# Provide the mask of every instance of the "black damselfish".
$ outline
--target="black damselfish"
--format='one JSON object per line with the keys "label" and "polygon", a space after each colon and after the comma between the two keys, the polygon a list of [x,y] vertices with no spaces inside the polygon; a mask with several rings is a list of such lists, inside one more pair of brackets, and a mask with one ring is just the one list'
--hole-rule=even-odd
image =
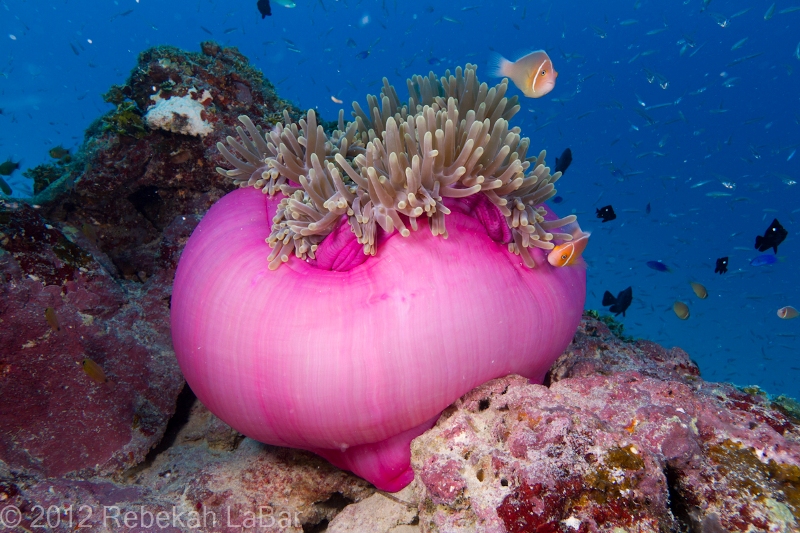
{"label": "black damselfish", "polygon": [[567,170],[570,165],[572,161],[572,154],[570,148],[566,148],[562,153],[561,156],[556,158],[555,163],[555,172],[562,172],[562,174]]}
{"label": "black damselfish", "polygon": [[602,306],[610,306],[609,311],[615,313],[615,317],[621,313],[625,318],[625,313],[632,301],[632,287],[628,287],[619,293],[616,298],[608,291],[605,291],[602,301]]}
{"label": "black damselfish", "polygon": [[608,205],[603,207],[596,210],[596,217],[602,219],[603,223],[616,219],[616,215],[612,206]]}
{"label": "black damselfish", "polygon": [[729,257],[721,257],[716,260],[715,273],[723,274],[727,272],[728,262]]}
{"label": "black damselfish", "polygon": [[267,16],[271,16],[271,8],[269,0],[258,0],[257,7],[263,19]]}
{"label": "black damselfish", "polygon": [[778,250],[778,245],[782,243],[788,234],[788,232],[780,223],[777,219],[774,219],[762,237],[757,235],[755,243],[755,248],[762,252],[772,248],[777,255]]}

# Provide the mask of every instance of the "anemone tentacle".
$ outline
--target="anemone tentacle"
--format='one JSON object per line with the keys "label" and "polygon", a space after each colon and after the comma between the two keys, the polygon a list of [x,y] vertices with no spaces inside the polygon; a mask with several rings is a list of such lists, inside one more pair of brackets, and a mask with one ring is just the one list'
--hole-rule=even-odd
{"label": "anemone tentacle", "polygon": [[321,241],[345,218],[366,254],[376,254],[376,227],[405,236],[417,228],[417,217],[427,216],[432,234],[447,237],[444,198],[459,198],[482,193],[504,215],[510,231],[509,251],[520,255],[527,267],[536,267],[528,248],[553,249],[555,240],[570,241],[573,235],[550,231],[575,221],[574,215],[555,221],[546,221],[542,204],[557,193],[554,184],[561,176],[561,171],[551,175],[542,150],[535,158],[526,156],[531,140],[521,137],[519,127],[509,127],[509,120],[520,110],[516,97],[506,98],[507,79],[491,88],[477,80],[475,65],[468,64],[438,79],[431,71],[427,77],[417,75],[408,80],[409,103],[402,105],[393,86],[384,78],[380,98],[368,94],[366,110],[354,102],[351,122],[346,124],[341,110],[337,129],[328,137],[312,109],[296,125],[284,111],[284,122],[265,134],[246,116],[238,117],[246,129],[236,128],[241,141],[227,137],[229,148],[218,142],[220,152],[235,168],[216,170],[241,187],[252,186],[271,196],[280,191],[286,196],[279,205],[267,243],[273,248],[269,258],[271,270],[288,260],[292,253],[302,259],[312,258]]}

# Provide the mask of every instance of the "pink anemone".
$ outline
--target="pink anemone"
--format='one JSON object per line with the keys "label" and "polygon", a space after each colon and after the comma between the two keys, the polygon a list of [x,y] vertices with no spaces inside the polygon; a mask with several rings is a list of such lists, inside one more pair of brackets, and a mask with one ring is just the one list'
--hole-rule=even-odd
{"label": "pink anemone", "polygon": [[[378,228],[372,255],[363,255],[367,247],[352,229],[352,201],[303,258],[287,256],[275,267],[268,244],[287,199],[281,192],[273,197],[247,186],[226,195],[209,210],[184,248],[174,283],[171,319],[174,348],[187,381],[199,399],[216,415],[240,432],[263,443],[307,449],[387,490],[396,492],[411,481],[410,441],[433,425],[442,411],[457,398],[488,380],[516,372],[538,383],[569,343],[580,321],[585,297],[585,263],[557,269],[545,259],[551,244],[532,246],[520,255],[513,241],[521,242],[507,215],[485,194],[437,199],[438,210],[448,212],[446,238],[429,230],[430,215],[405,236]],[[557,234],[567,241],[577,226],[573,217],[554,222],[566,232]],[[557,217],[540,206],[540,228]],[[396,219],[405,225],[410,221],[402,211]]]}

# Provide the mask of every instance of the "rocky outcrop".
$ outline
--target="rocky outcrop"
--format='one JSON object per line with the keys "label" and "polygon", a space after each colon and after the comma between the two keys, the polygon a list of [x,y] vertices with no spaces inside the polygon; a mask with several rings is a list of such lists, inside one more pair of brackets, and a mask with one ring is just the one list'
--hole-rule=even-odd
{"label": "rocky outcrop", "polygon": [[[188,53],[173,47],[158,47],[142,52],[126,85],[112,87],[105,99],[118,106],[91,126],[80,152],[58,163],[35,168],[38,195],[26,201],[0,198],[0,325],[0,458],[14,471],[43,476],[90,475],[114,476],[141,462],[162,437],[183,382],[170,342],[169,307],[174,271],[183,246],[202,215],[212,203],[233,187],[213,170],[218,157],[215,143],[234,131],[240,113],[262,118],[264,128],[290,108],[236,49],[205,42],[200,53]],[[203,95],[204,117],[214,129],[204,139],[146,128],[141,114],[157,99],[197,95]]]}
{"label": "rocky outcrop", "polygon": [[517,375],[494,380],[465,395],[443,414],[437,425],[412,443],[412,464],[418,477],[420,520],[423,531],[447,533],[479,531],[489,532],[714,531],[796,531],[800,526],[800,441],[796,404],[785,398],[773,402],[757,389],[742,391],[730,385],[704,382],[686,353],[679,349],[666,350],[648,341],[629,343],[618,339],[602,322],[586,317],[570,348],[551,369],[549,386],[533,385]]}

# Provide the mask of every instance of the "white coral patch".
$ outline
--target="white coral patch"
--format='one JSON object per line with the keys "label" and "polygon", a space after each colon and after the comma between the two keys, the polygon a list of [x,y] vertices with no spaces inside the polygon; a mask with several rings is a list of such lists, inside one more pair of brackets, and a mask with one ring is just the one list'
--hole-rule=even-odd
{"label": "white coral patch", "polygon": [[205,106],[199,102],[207,99],[206,90],[199,100],[195,100],[192,96],[196,91],[190,90],[189,94],[182,97],[172,97],[167,99],[155,98],[156,102],[147,112],[144,117],[149,127],[153,129],[162,129],[176,133],[202,137],[213,131],[213,126],[202,118],[201,112],[205,110]]}

